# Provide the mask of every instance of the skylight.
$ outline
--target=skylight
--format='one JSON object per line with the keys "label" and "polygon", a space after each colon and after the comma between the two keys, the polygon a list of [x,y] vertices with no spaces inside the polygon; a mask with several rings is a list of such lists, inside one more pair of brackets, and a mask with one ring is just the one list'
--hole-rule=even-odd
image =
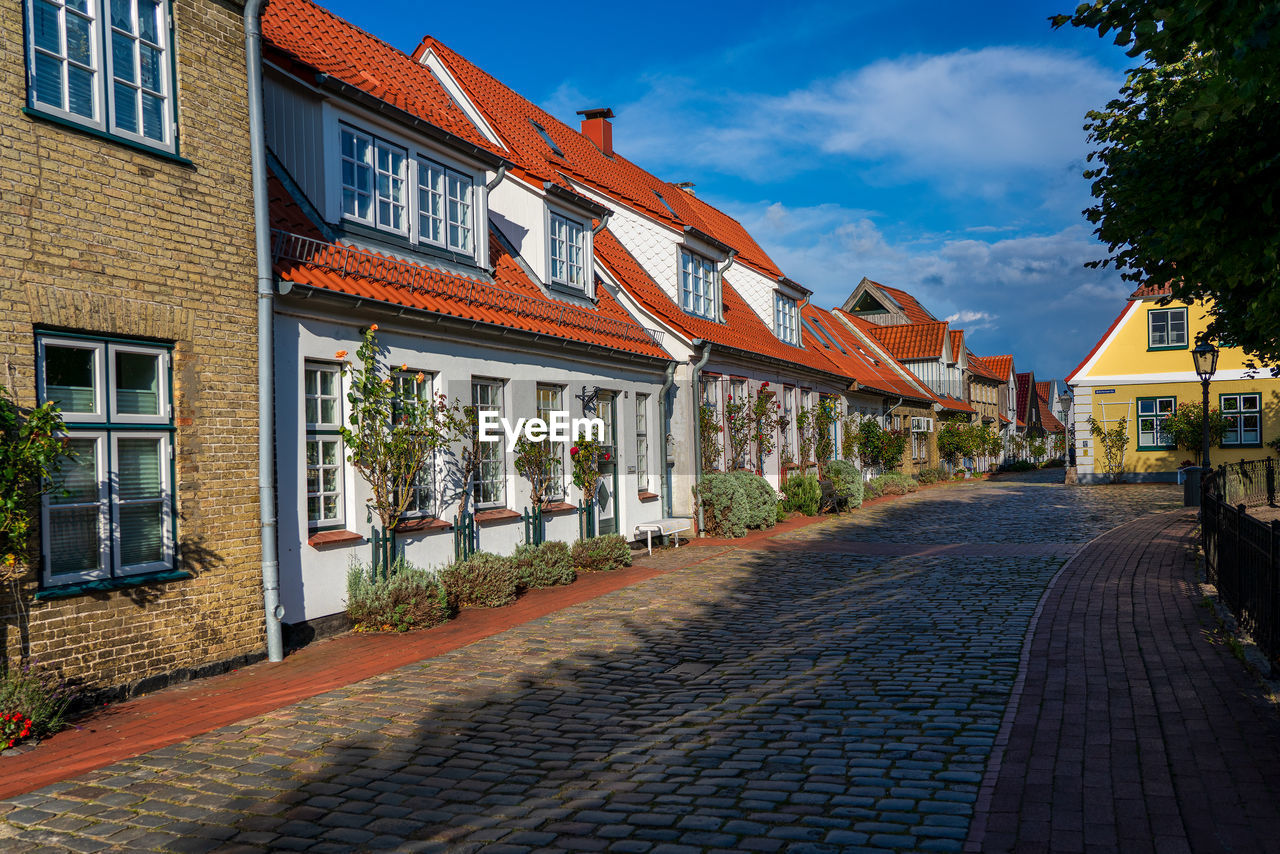
{"label": "skylight", "polygon": [[842,353],[847,354],[847,352],[838,339],[825,328],[820,318],[815,317],[813,321],[818,330],[825,335],[828,340]]}
{"label": "skylight", "polygon": [[659,192],[655,190],[654,193],[662,204],[668,211],[672,217],[678,220],[680,219],[673,209],[666,200]]}
{"label": "skylight", "polygon": [[819,334],[809,322],[807,318],[801,317],[801,321],[804,326],[810,333],[814,337],[819,340],[823,347],[827,349],[831,349],[831,345],[827,341],[823,335]]}
{"label": "skylight", "polygon": [[529,119],[530,123],[555,155],[564,157],[563,152],[552,139],[544,127],[536,121]]}

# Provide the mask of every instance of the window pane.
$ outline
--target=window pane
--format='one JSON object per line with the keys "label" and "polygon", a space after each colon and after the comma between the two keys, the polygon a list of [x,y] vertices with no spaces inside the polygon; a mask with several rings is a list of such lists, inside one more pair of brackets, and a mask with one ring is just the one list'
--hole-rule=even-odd
{"label": "window pane", "polygon": [[69,80],[68,85],[69,102],[68,111],[91,119],[94,115],[94,73],[71,65],[68,69]]}
{"label": "window pane", "polygon": [[112,66],[113,76],[118,80],[132,83],[137,82],[134,64],[134,40],[124,34],[112,32]]}
{"label": "window pane", "polygon": [[112,26],[133,34],[134,31],[131,0],[110,0]]}
{"label": "window pane", "polygon": [[164,130],[164,103],[163,99],[144,92],[141,96],[142,104],[142,118],[143,122],[142,133],[145,137],[159,141],[163,141],[165,135]]}
{"label": "window pane", "polygon": [[1221,400],[1221,412],[1233,412],[1238,410],[1238,397],[1233,395],[1234,396],[1224,396]]}
{"label": "window pane", "polygon": [[49,510],[49,561],[51,574],[56,576],[101,569],[101,534],[99,528],[99,508],[95,506]]}
{"label": "window pane", "polygon": [[114,87],[115,126],[123,130],[135,133],[138,131],[138,112],[136,100],[136,90],[119,82],[115,82]]}
{"label": "window pane", "polygon": [[164,532],[163,501],[156,501],[119,507],[120,549],[120,564],[126,566],[164,561]]}
{"label": "window pane", "polygon": [[1138,401],[1138,410],[1139,414],[1154,414],[1155,410],[1155,401],[1148,399]]}
{"label": "window pane", "polygon": [[156,355],[121,351],[115,353],[116,385],[116,410],[122,414],[159,415],[160,399],[160,357]]}
{"label": "window pane", "polygon": [[138,32],[141,37],[153,43],[159,43],[158,34],[160,30],[160,12],[158,0],[137,0],[138,14]]}
{"label": "window pane", "polygon": [[98,440],[73,438],[69,442],[69,449],[73,455],[63,460],[58,476],[54,480],[53,487],[48,496],[50,506],[95,502],[99,500],[98,465],[97,454]]}
{"label": "window pane", "polygon": [[161,65],[162,53],[155,48],[145,45],[139,45],[140,71],[140,82],[146,88],[156,92],[161,91]]}
{"label": "window pane", "polygon": [[66,54],[68,58],[83,65],[92,65],[91,23],[89,19],[68,12],[66,16]]}
{"label": "window pane", "polygon": [[163,493],[161,468],[162,462],[162,443],[161,439],[141,438],[119,438],[117,442],[117,459],[118,497],[124,501],[162,497]]}
{"label": "window pane", "polygon": [[34,74],[35,101],[61,108],[63,104],[63,63],[56,59],[44,54],[36,54]]}
{"label": "window pane", "polygon": [[45,344],[45,391],[47,399],[57,405],[66,413],[97,413],[97,406],[95,387],[95,350],[58,346]]}
{"label": "window pane", "polygon": [[1258,410],[1260,407],[1260,399],[1258,395],[1245,395],[1241,397],[1241,408],[1245,410]]}
{"label": "window pane", "polygon": [[56,5],[40,0],[33,9],[34,27],[33,39],[35,46],[56,54],[62,55],[61,42],[61,27],[59,21],[59,12]]}

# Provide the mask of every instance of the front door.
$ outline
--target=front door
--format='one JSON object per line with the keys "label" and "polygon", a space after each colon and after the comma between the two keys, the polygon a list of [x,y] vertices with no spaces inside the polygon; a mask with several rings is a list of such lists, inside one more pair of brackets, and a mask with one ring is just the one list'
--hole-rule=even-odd
{"label": "front door", "polygon": [[618,484],[616,417],[616,399],[612,393],[602,392],[598,395],[597,414],[604,423],[604,445],[600,468],[600,476],[596,496],[597,520],[597,532],[602,535],[618,532],[617,492]]}

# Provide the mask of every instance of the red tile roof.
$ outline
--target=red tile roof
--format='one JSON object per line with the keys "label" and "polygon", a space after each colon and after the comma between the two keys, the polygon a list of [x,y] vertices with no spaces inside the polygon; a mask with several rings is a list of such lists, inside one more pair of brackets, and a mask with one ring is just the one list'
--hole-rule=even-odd
{"label": "red tile roof", "polygon": [[721,323],[685,313],[643,269],[639,263],[621,244],[607,227],[594,237],[594,250],[598,259],[614,277],[623,282],[629,293],[679,333],[689,339],[697,338],[757,354],[801,364],[819,370],[837,373],[837,368],[819,353],[788,345],[779,340],[742,298],[727,278],[721,281],[726,322]]}
{"label": "red tile roof", "polygon": [[917,323],[887,326],[873,325],[871,332],[882,343],[886,346],[895,357],[901,360],[912,360],[938,358],[942,356],[947,326],[945,322],[938,321],[929,323]]}
{"label": "red tile roof", "polygon": [[968,364],[971,371],[977,376],[992,380],[1003,381],[1007,381],[1007,374],[1003,377],[996,373],[989,365],[989,359],[978,356],[970,351],[968,354]]}
{"label": "red tile roof", "polygon": [[818,323],[818,328],[831,335],[844,351],[823,344],[806,330],[804,334],[806,346],[813,350],[821,350],[824,356],[832,362],[841,373],[857,382],[859,386],[867,390],[905,397],[929,403],[936,402],[936,397],[925,387],[916,385],[897,371],[905,368],[897,369],[863,347],[863,343],[837,316],[835,311],[828,311],[808,303],[802,310],[802,316],[812,325]]}
{"label": "red tile roof", "polygon": [[1028,407],[1031,386],[1034,381],[1034,376],[1032,372],[1025,372],[1015,374],[1017,394],[1017,412],[1020,418],[1025,416],[1029,411]]}
{"label": "red tile roof", "polygon": [[998,413],[998,416],[1001,422],[1005,424],[1012,423],[1008,417],[1002,413]]}
{"label": "red tile roof", "polygon": [[1052,389],[1053,381],[1036,381],[1036,392],[1039,398],[1043,401],[1048,402]]}
{"label": "red tile roof", "polygon": [[867,281],[879,288],[899,303],[906,315],[912,323],[931,323],[939,320],[925,309],[919,301],[909,293],[903,290],[869,280]]}
{"label": "red tile roof", "polygon": [[1159,285],[1150,283],[1141,286],[1128,296],[1129,300],[1172,295],[1172,286],[1168,284]]}
{"label": "red tile roof", "polygon": [[490,262],[495,266],[494,281],[469,277],[371,251],[332,243],[324,239],[280,181],[273,177],[270,182],[274,269],[282,281],[464,319],[666,360],[670,357],[603,287],[597,287],[597,304],[589,307],[548,298],[531,280],[499,239],[491,234]]}
{"label": "red tile roof", "polygon": [[271,60],[296,73],[309,71],[323,73],[372,95],[475,145],[500,154],[475,128],[432,75],[409,56],[308,0],[270,0],[262,15],[264,51]]}
{"label": "red tile roof", "polygon": [[1011,373],[1013,372],[1014,362],[1012,354],[995,356],[984,357],[984,362],[994,375],[1003,382],[1007,382]]}
{"label": "red tile roof", "polygon": [[1054,433],[1065,432],[1065,427],[1059,419],[1052,413],[1052,402],[1049,398],[1053,381],[1037,381],[1036,386],[1036,393],[1041,405],[1042,424],[1047,432]]}
{"label": "red tile roof", "polygon": [[[679,229],[690,225],[738,251],[737,260],[774,279],[783,274],[739,222],[698,198],[642,169],[616,151],[607,157],[583,134],[552,116],[431,36],[426,37],[413,54],[415,60],[431,49],[442,61],[508,147],[508,155],[534,180],[548,180],[568,185],[559,172],[625,202],[649,216]],[[532,123],[540,124],[564,155],[554,154]]]}
{"label": "red tile roof", "polygon": [[963,330],[949,330],[952,358],[958,363],[964,350],[963,339]]}

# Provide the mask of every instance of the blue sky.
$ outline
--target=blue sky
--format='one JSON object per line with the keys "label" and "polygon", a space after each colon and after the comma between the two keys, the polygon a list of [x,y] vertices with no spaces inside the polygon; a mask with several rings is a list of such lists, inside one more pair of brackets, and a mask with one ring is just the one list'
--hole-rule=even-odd
{"label": "blue sky", "polygon": [[428,32],[575,127],[575,110],[590,106],[613,107],[615,148],[664,179],[695,182],[697,194],[740,219],[788,275],[813,289],[815,303],[837,306],[864,275],[912,291],[936,314],[965,329],[972,349],[983,355],[1014,352],[1018,369],[1060,379],[1077,364],[1121,308],[1130,289],[1113,271],[1084,269],[1083,263],[1106,254],[1080,212],[1090,204],[1085,165],[1084,113],[1115,96],[1129,60],[1107,40],[1087,31],[1050,29],[1047,17],[1074,7],[1073,0],[958,4],[929,0],[869,4],[816,2],[774,3],[649,3],[642,7],[595,6],[564,16],[534,5],[490,0],[478,16],[469,5],[329,0],[328,8],[407,52]]}

